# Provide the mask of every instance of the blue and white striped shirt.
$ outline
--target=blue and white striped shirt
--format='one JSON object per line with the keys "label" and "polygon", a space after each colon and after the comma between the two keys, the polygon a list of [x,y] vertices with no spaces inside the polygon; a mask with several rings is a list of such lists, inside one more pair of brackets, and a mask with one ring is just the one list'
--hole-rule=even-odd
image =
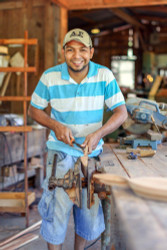
{"label": "blue and white striped shirt", "polygon": [[[38,109],[44,110],[48,105],[49,102],[51,106],[51,117],[71,129],[76,142],[80,144],[84,142],[86,136],[91,133],[102,127],[104,105],[106,104],[109,109],[112,110],[121,105],[125,104],[124,98],[115,78],[110,69],[90,61],[89,64],[89,71],[87,77],[84,78],[80,84],[76,83],[70,76],[68,72],[68,68],[66,63],[61,64],[54,67],[50,68],[43,73],[32,96],[31,105]],[[57,139],[53,131],[51,130],[47,143],[47,148],[64,152],[77,157],[83,155],[83,152],[77,147],[72,147],[58,140]],[[96,156],[102,149],[103,140],[101,139],[97,147],[90,156]]]}

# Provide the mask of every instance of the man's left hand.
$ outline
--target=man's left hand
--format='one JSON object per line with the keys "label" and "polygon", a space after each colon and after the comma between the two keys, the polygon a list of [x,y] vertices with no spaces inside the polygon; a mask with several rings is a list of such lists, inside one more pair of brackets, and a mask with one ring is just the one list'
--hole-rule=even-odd
{"label": "man's left hand", "polygon": [[90,134],[86,137],[84,143],[80,146],[85,147],[86,147],[87,144],[88,147],[88,154],[91,154],[93,150],[95,150],[97,146],[99,141],[101,138],[98,132],[97,131],[95,132]]}

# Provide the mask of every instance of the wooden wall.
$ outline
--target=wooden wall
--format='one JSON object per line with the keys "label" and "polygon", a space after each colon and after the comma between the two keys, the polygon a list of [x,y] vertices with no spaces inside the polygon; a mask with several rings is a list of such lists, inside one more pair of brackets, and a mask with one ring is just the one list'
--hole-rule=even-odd
{"label": "wooden wall", "polygon": [[[58,53],[58,48],[61,49],[62,37],[60,37],[61,31],[63,31],[62,34],[66,33],[67,29],[67,10],[63,8],[63,9],[54,4],[44,0],[35,0],[37,1],[30,0],[26,1],[22,0],[24,1],[14,2],[0,3],[0,39],[7,38],[24,38],[24,31],[27,30],[29,38],[37,38],[39,43],[39,54],[38,58],[39,62],[39,68],[37,74],[35,75],[32,73],[28,73],[28,95],[31,95],[38,81],[40,76],[44,70],[48,68],[53,66],[58,63],[61,63],[60,53]],[[0,107],[0,112],[3,113],[9,112],[22,113],[22,103],[13,103],[11,104],[7,103],[3,103]],[[12,72],[12,77],[6,95],[12,95],[16,94],[16,74]],[[33,46],[29,46],[28,56],[29,60],[29,65],[33,65],[34,61],[34,52],[35,48]],[[20,51],[23,56],[23,48],[10,48],[9,51],[11,57],[16,51]],[[62,16],[63,15],[64,20],[60,21]],[[23,80],[23,75],[21,78],[21,83]],[[22,91],[21,95],[24,93]]]}

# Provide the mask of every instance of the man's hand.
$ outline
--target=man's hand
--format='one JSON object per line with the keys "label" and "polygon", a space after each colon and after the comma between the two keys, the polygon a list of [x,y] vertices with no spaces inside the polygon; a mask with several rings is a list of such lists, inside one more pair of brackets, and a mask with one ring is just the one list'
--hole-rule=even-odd
{"label": "man's hand", "polygon": [[56,123],[56,125],[54,129],[53,130],[55,134],[57,139],[65,143],[70,145],[71,147],[71,140],[75,139],[74,138],[72,134],[71,128],[70,130],[69,128],[65,126],[60,123]]}
{"label": "man's hand", "polygon": [[112,115],[106,123],[99,129],[93,133],[92,133],[88,135],[87,136],[84,142],[81,146],[84,146],[84,148],[87,144],[88,148],[88,154],[89,154],[97,147],[99,140],[108,134],[113,132],[120,127],[122,123],[126,120],[127,116],[127,112],[126,107],[125,105],[121,105],[113,110],[113,114]]}
{"label": "man's hand", "polygon": [[98,144],[100,139],[101,139],[100,133],[97,131],[95,132],[90,134],[86,137],[84,142],[81,146],[85,147],[88,146],[88,154],[91,154],[93,150],[95,150]]}

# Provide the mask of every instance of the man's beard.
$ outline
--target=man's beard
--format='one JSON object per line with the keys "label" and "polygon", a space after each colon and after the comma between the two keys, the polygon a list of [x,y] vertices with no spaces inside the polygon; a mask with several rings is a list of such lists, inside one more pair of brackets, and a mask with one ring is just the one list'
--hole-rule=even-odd
{"label": "man's beard", "polygon": [[85,65],[82,67],[83,68],[76,70],[78,69],[73,69],[72,67],[68,65],[68,68],[72,71],[76,73],[82,72],[88,65],[89,64]]}

